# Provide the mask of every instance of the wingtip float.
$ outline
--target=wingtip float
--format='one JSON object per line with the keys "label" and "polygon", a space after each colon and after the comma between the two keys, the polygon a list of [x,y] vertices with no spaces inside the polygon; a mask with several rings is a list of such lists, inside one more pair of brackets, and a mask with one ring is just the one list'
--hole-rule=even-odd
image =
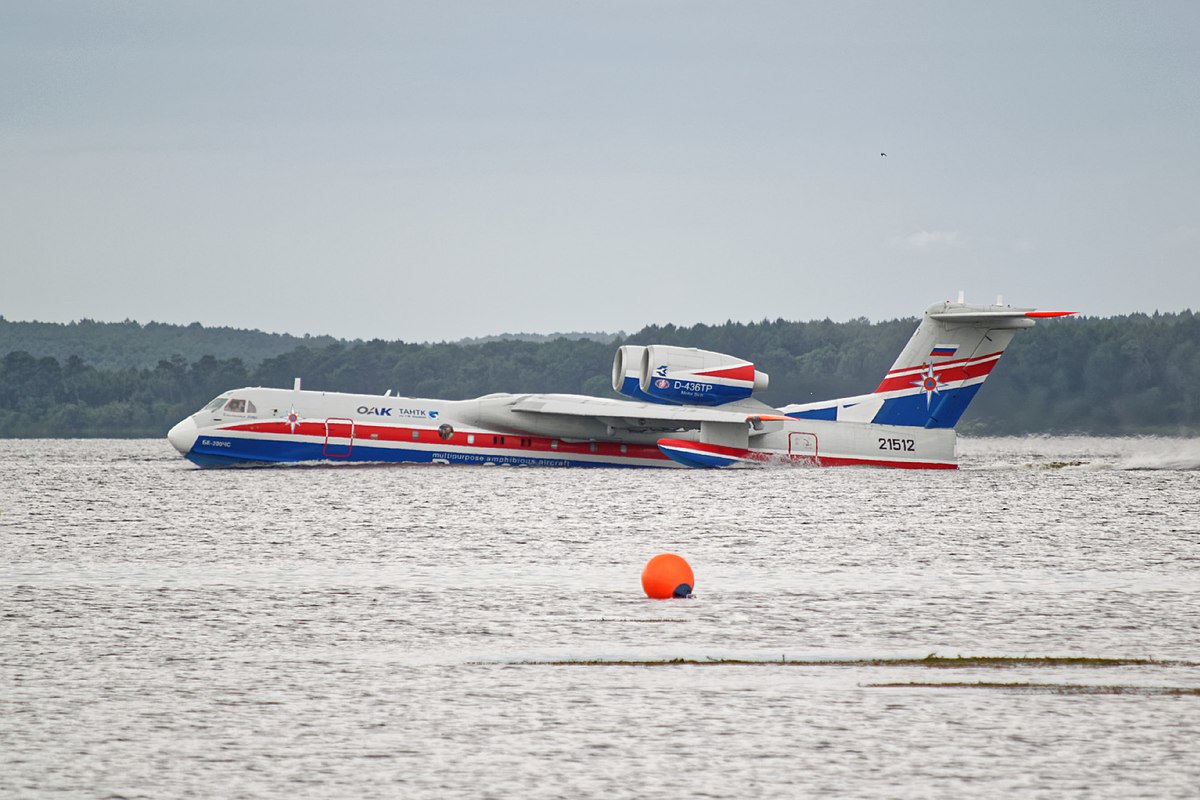
{"label": "wingtip float", "polygon": [[873,466],[914,469],[956,469],[956,424],[1018,331],[1033,326],[1038,319],[1066,316],[1075,312],[967,304],[961,300],[931,305],[905,347],[873,393],[773,409],[753,396],[767,387],[769,376],[750,361],[694,348],[624,345],[617,349],[612,372],[613,388],[629,400],[562,394],[493,394],[462,401],[304,391],[298,378],[292,390],[255,387],[228,391],[170,429],[167,439],[187,459],[202,466],[306,462],[382,462],[569,467],[736,467],[788,462],[816,466]]}

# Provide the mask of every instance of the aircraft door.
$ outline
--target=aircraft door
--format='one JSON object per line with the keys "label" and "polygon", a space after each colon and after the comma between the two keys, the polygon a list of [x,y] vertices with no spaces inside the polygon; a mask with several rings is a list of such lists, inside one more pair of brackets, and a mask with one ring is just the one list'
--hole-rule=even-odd
{"label": "aircraft door", "polygon": [[325,439],[323,449],[323,455],[330,458],[349,458],[352,449],[355,432],[355,424],[353,420],[344,418],[328,418],[325,422]]}
{"label": "aircraft door", "polygon": [[793,432],[789,434],[789,454],[793,459],[800,460],[814,460],[817,456],[817,438],[815,434],[804,432]]}

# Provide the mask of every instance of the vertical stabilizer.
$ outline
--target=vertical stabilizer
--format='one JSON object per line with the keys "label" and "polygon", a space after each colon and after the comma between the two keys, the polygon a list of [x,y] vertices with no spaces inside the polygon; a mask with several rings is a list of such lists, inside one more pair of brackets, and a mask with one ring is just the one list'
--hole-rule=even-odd
{"label": "vertical stabilizer", "polygon": [[874,393],[882,402],[873,418],[873,423],[931,428],[953,428],[1019,329],[1033,327],[1037,317],[1063,316],[1074,312],[1044,312],[998,305],[976,305],[948,301],[930,307],[913,335]]}

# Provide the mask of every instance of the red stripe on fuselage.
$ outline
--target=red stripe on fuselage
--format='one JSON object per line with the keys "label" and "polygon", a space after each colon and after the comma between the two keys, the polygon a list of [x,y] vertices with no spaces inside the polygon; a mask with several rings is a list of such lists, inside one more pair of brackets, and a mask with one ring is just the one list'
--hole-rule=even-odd
{"label": "red stripe on fuselage", "polygon": [[901,460],[875,459],[818,455],[794,455],[776,451],[760,451],[682,440],[660,439],[658,444],[679,449],[768,463],[782,460],[822,467],[851,466],[868,466],[907,469],[957,469],[957,463],[937,462],[921,462]]}
{"label": "red stripe on fuselage", "polygon": [[955,463],[935,462],[914,462],[898,460],[886,460],[864,459],[845,457],[832,457],[821,455],[815,461],[816,465],[829,467],[844,466],[861,466],[882,467],[904,469],[930,469],[955,470],[959,467]]}
{"label": "red stripe on fuselage", "polygon": [[[447,439],[443,439],[436,428],[397,427],[355,421],[353,440],[356,445],[368,446],[377,443],[417,444],[430,446],[512,451],[542,455],[579,455],[647,459],[662,461],[670,461],[655,445],[622,444],[610,442],[569,442],[555,438],[457,430]],[[294,431],[287,421],[272,420],[251,422],[225,426],[219,430],[293,436],[327,437],[326,423],[322,421],[301,421]],[[350,424],[346,421],[329,422],[328,435],[335,438],[350,438]]]}

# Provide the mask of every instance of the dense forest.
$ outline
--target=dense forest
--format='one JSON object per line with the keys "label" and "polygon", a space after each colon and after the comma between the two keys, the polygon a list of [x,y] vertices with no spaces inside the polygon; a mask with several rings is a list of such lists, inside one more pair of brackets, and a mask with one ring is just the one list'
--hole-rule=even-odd
{"label": "dense forest", "polygon": [[[161,436],[173,424],[224,390],[249,385],[288,387],[298,375],[306,389],[380,393],[387,389],[404,396],[461,399],[495,391],[579,393],[614,396],[608,381],[615,345],[658,343],[700,347],[747,358],[771,374],[771,386],[761,399],[776,405],[870,392],[891,364],[917,324],[915,318],[874,323],[861,319],[838,323],[770,321],[684,327],[652,326],[609,343],[587,338],[528,341],[503,338],[482,343],[343,342],[326,338],[292,339],[287,347],[267,353],[261,340],[247,337],[243,348],[230,346],[197,355],[205,346],[183,337],[178,351],[150,366],[122,363],[112,355],[125,347],[145,353],[133,327],[159,334],[153,325],[90,323],[90,346],[64,356],[63,346],[11,349],[0,358],[0,437],[86,437]],[[1200,315],[1182,313],[1046,320],[1019,335],[958,428],[974,434],[1061,433],[1196,435],[1200,430]],[[196,341],[205,342],[209,330],[195,326]],[[70,325],[58,329],[74,335]]]}
{"label": "dense forest", "polygon": [[238,358],[252,367],[267,358],[292,350],[301,345],[323,347],[340,341],[331,336],[303,337],[224,327],[204,327],[198,323],[179,325],[151,322],[144,325],[134,321],[102,322],[86,319],[68,323],[55,323],[28,321],[10,321],[0,315],[0,355],[20,350],[36,357],[52,356],[64,363],[72,354],[99,370],[115,370],[155,366],[158,361],[178,355],[193,362],[208,354],[219,359]]}
{"label": "dense forest", "polygon": [[[38,358],[51,356],[63,363],[73,354],[97,369],[153,368],[159,361],[179,356],[190,362],[207,355],[218,359],[239,358],[251,369],[268,358],[288,352],[300,346],[320,348],[344,341],[331,336],[298,336],[224,327],[204,327],[197,323],[182,325],[151,322],[144,325],[130,320],[117,323],[85,319],[68,323],[54,323],[31,321],[11,321],[0,315],[0,355],[20,350]],[[521,333],[462,339],[458,344],[481,344],[498,341],[548,342],[559,338],[592,340],[609,343],[625,335],[600,332],[572,332],[548,334]]]}

